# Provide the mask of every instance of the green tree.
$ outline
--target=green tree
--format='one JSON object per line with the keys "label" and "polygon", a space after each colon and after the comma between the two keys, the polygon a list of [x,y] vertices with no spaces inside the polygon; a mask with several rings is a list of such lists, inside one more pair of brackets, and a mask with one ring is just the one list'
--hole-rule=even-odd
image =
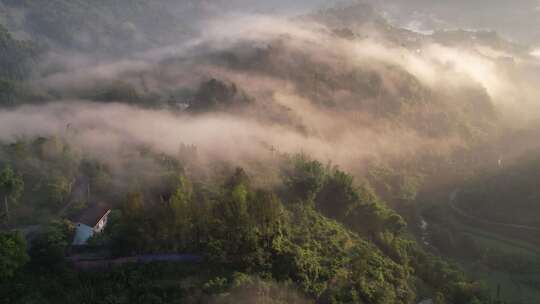
{"label": "green tree", "polygon": [[101,92],[94,97],[95,100],[107,102],[118,102],[139,103],[143,101],[143,99],[135,87],[128,83],[121,81],[115,81],[107,88],[102,92]]}
{"label": "green tree", "polygon": [[3,197],[4,202],[5,214],[8,222],[10,213],[9,208],[10,203],[15,204],[18,202],[24,188],[24,183],[20,175],[18,175],[9,167],[5,167],[3,171],[0,172],[0,193]]}
{"label": "green tree", "polygon": [[17,270],[27,263],[29,259],[26,250],[26,242],[23,236],[19,233],[0,233],[0,282],[13,276]]}
{"label": "green tree", "polygon": [[46,230],[38,235],[32,243],[30,254],[32,261],[40,265],[48,267],[57,265],[63,261],[67,249],[73,238],[75,227],[70,221],[64,220],[50,222],[46,228]]}
{"label": "green tree", "polygon": [[275,195],[262,191],[253,191],[249,178],[242,168],[237,170],[226,183],[219,198],[213,209],[212,239],[210,241],[211,256],[216,259],[233,264],[243,270],[261,271],[270,268],[270,251],[273,241],[279,230],[279,220],[282,213],[280,200]]}
{"label": "green tree", "polygon": [[0,79],[0,105],[3,105],[10,106],[15,104],[15,99],[18,92],[18,87],[15,81],[10,80],[6,79]]}
{"label": "green tree", "polygon": [[121,212],[115,214],[115,219],[110,228],[114,226],[114,230],[108,228],[107,232],[111,234],[112,242],[112,252],[116,255],[124,255],[141,252],[145,246],[144,242],[145,233],[144,229],[145,217],[150,215],[145,214],[144,201],[143,193],[129,193],[121,208]]}
{"label": "green tree", "polygon": [[248,196],[250,192],[249,188],[244,183],[234,184],[231,182],[224,190],[224,194],[219,198],[219,202],[214,206],[213,210],[215,220],[213,233],[214,239],[221,243],[224,247],[222,248],[228,256],[235,260],[246,256],[244,250],[247,248],[246,243],[252,235],[250,227],[251,223],[248,211]]}
{"label": "green tree", "polygon": [[200,113],[210,111],[224,111],[248,105],[253,103],[253,99],[240,89],[233,83],[227,83],[223,81],[215,79],[208,80],[210,81],[202,83],[194,97],[194,101],[190,104],[189,111],[196,113]]}
{"label": "green tree", "polygon": [[267,244],[270,244],[272,236],[276,233],[279,228],[280,221],[282,220],[284,213],[284,209],[281,201],[275,194],[267,191],[259,190],[256,192],[252,202],[248,205],[248,211],[253,222],[259,231],[260,234],[266,238]]}
{"label": "green tree", "polygon": [[320,162],[308,159],[305,155],[298,155],[293,158],[292,168],[284,175],[285,183],[292,195],[294,200],[309,203],[313,203],[317,195],[321,189],[324,183],[326,175],[326,171],[324,167]]}
{"label": "green tree", "polygon": [[15,80],[23,80],[28,77],[31,70],[31,65],[39,52],[35,45],[27,41],[20,41],[13,38],[6,28],[0,25],[0,78]]}
{"label": "green tree", "polygon": [[196,247],[193,249],[197,250],[201,249],[208,241],[210,234],[211,224],[213,220],[212,211],[212,203],[205,192],[200,189],[195,188],[193,197],[190,202],[189,207],[191,218],[191,227],[194,241],[193,244]]}
{"label": "green tree", "polygon": [[193,198],[193,187],[190,181],[184,176],[180,176],[178,179],[178,184],[175,191],[168,201],[168,208],[164,209],[168,214],[163,215],[171,219],[169,227],[161,226],[164,228],[169,230],[169,234],[172,232],[175,236],[175,242],[184,250],[192,241],[192,228],[193,218],[191,206]]}
{"label": "green tree", "polygon": [[142,193],[132,193],[128,194],[127,198],[124,203],[122,207],[122,212],[126,219],[130,221],[137,221],[141,219],[144,213],[144,198]]}
{"label": "green tree", "polygon": [[360,198],[357,189],[354,184],[354,180],[352,176],[339,170],[335,170],[332,174],[328,176],[317,198],[317,208],[322,211],[325,215],[335,219],[342,220],[344,219],[351,208],[360,201]]}
{"label": "green tree", "polygon": [[51,176],[47,184],[47,189],[49,202],[52,206],[57,207],[61,206],[65,201],[67,197],[71,191],[72,185],[72,181],[69,181],[65,176],[58,174]]}
{"label": "green tree", "polygon": [[356,190],[358,195],[359,200],[354,204],[349,207],[345,221],[354,231],[361,233],[372,238],[376,236],[380,232],[389,231],[393,233],[400,233],[406,226],[405,220],[398,214],[387,206],[377,195],[371,186],[367,182],[363,182]]}

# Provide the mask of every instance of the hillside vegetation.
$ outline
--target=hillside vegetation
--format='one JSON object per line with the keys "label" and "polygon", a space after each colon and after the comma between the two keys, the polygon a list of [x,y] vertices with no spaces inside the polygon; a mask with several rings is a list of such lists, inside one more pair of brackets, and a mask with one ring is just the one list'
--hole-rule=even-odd
{"label": "hillside vegetation", "polygon": [[[66,1],[0,0],[0,229],[0,303],[344,303],[375,304],[416,303],[431,298],[435,304],[521,303],[522,298],[500,297],[501,284],[511,284],[528,269],[536,269],[535,245],[477,222],[475,218],[501,223],[540,227],[535,215],[537,163],[535,144],[526,145],[536,129],[534,101],[537,66],[524,49],[491,32],[443,31],[425,35],[392,26],[379,12],[364,4],[330,8],[293,17],[227,11],[223,1]],[[95,235],[84,249],[71,246],[78,218],[105,205],[111,211],[105,231]],[[200,263],[140,263],[135,256],[194,255]],[[126,261],[130,263],[95,271],[77,269],[79,258],[89,261]],[[527,273],[526,283],[520,282],[532,294],[540,290],[535,273]],[[519,128],[512,125],[519,114],[528,119]],[[505,276],[482,283],[494,271]]]}

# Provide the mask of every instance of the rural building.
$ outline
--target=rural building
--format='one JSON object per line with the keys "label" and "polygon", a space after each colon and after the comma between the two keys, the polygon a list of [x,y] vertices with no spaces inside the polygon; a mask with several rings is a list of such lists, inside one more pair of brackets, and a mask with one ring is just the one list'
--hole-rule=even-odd
{"label": "rural building", "polygon": [[99,204],[89,208],[79,216],[78,220],[75,220],[76,224],[76,229],[74,239],[72,245],[77,246],[82,246],[87,245],[88,240],[96,233],[101,233],[105,228],[107,224],[109,215],[111,210],[103,204]]}

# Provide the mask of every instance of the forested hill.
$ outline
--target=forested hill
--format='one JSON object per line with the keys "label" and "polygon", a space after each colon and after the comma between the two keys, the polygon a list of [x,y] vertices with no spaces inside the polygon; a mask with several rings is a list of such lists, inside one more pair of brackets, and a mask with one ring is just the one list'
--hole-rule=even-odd
{"label": "forested hill", "polygon": [[205,14],[196,1],[181,1],[177,6],[176,1],[147,1],[143,0],[127,1],[119,1],[101,0],[97,1],[71,0],[36,1],[30,0],[18,1],[4,0],[0,2],[2,10],[0,22],[12,31],[22,36],[52,47],[57,47],[88,52],[111,52],[119,54],[130,50],[148,48],[162,45],[166,43],[172,43],[172,39],[184,39],[195,29],[190,24]]}
{"label": "forested hill", "polygon": [[37,46],[30,41],[24,41],[16,40],[7,29],[0,25],[0,46],[1,50],[0,65],[1,70],[0,75],[1,78],[9,80],[22,80],[28,77],[28,76],[31,71],[31,65],[39,53]]}
{"label": "forested hill", "polygon": [[[485,184],[481,174],[501,163],[501,155],[522,154],[512,145],[494,144],[515,134],[515,116],[524,115],[533,123],[520,126],[534,129],[537,110],[529,105],[538,97],[536,60],[523,49],[489,32],[447,31],[426,35],[392,26],[379,12],[364,4],[333,7],[293,16],[261,13],[267,2],[241,11],[246,1],[213,1],[75,0],[27,1],[0,0],[0,229],[0,303],[292,303],[410,304],[431,298],[435,303],[493,303],[498,283],[483,284],[474,271],[464,272],[450,260],[466,265],[477,255],[459,254],[459,248],[477,248],[457,226],[453,219],[444,215],[448,194],[467,183]],[[78,219],[96,209],[111,209],[106,230],[95,235],[83,249],[71,246]],[[138,264],[132,257],[147,254],[196,256],[201,264]],[[97,272],[79,270],[97,261],[124,261],[128,264]],[[491,267],[491,255],[478,253],[478,267]],[[480,204],[462,207],[478,214],[485,206]],[[514,167],[525,176],[537,176],[521,167]],[[533,199],[534,182],[525,187]],[[498,188],[506,181],[502,178],[489,187]],[[479,192],[465,191],[474,201]]]}

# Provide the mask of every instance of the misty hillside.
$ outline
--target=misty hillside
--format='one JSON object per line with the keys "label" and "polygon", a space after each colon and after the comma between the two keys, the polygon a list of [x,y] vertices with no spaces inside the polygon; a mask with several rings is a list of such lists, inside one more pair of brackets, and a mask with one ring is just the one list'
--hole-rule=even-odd
{"label": "misty hillside", "polygon": [[383,0],[379,1],[364,1],[383,11],[393,23],[399,24],[405,27],[421,31],[429,31],[445,29],[467,29],[494,30],[511,40],[527,44],[539,42],[538,19],[539,13],[537,0],[522,0],[515,2],[496,0],[458,1],[432,0],[414,0],[405,2],[393,0]]}
{"label": "misty hillside", "polygon": [[[372,5],[364,1],[334,3],[238,1],[66,1],[0,1],[0,303],[294,303],[355,303],[362,304],[419,303],[536,303],[540,298],[540,228],[537,218],[538,132],[539,60],[524,39],[512,39],[487,27],[440,26],[427,31],[407,26],[391,0]],[[420,2],[435,13],[441,6],[415,1],[407,8],[416,12]]]}
{"label": "misty hillside", "polygon": [[78,50],[88,52],[125,52],[126,50],[149,47],[174,39],[181,39],[188,36],[193,29],[189,25],[193,20],[197,20],[197,16],[204,14],[204,9],[196,2],[183,1],[182,5],[174,10],[169,10],[175,1],[161,1],[157,2],[141,1],[94,1],[90,4],[86,1],[71,1],[57,0],[44,2],[40,1],[12,1],[6,0],[1,2],[3,10],[2,23],[16,35],[26,39],[31,39],[40,44],[54,48],[59,47],[71,50]]}

